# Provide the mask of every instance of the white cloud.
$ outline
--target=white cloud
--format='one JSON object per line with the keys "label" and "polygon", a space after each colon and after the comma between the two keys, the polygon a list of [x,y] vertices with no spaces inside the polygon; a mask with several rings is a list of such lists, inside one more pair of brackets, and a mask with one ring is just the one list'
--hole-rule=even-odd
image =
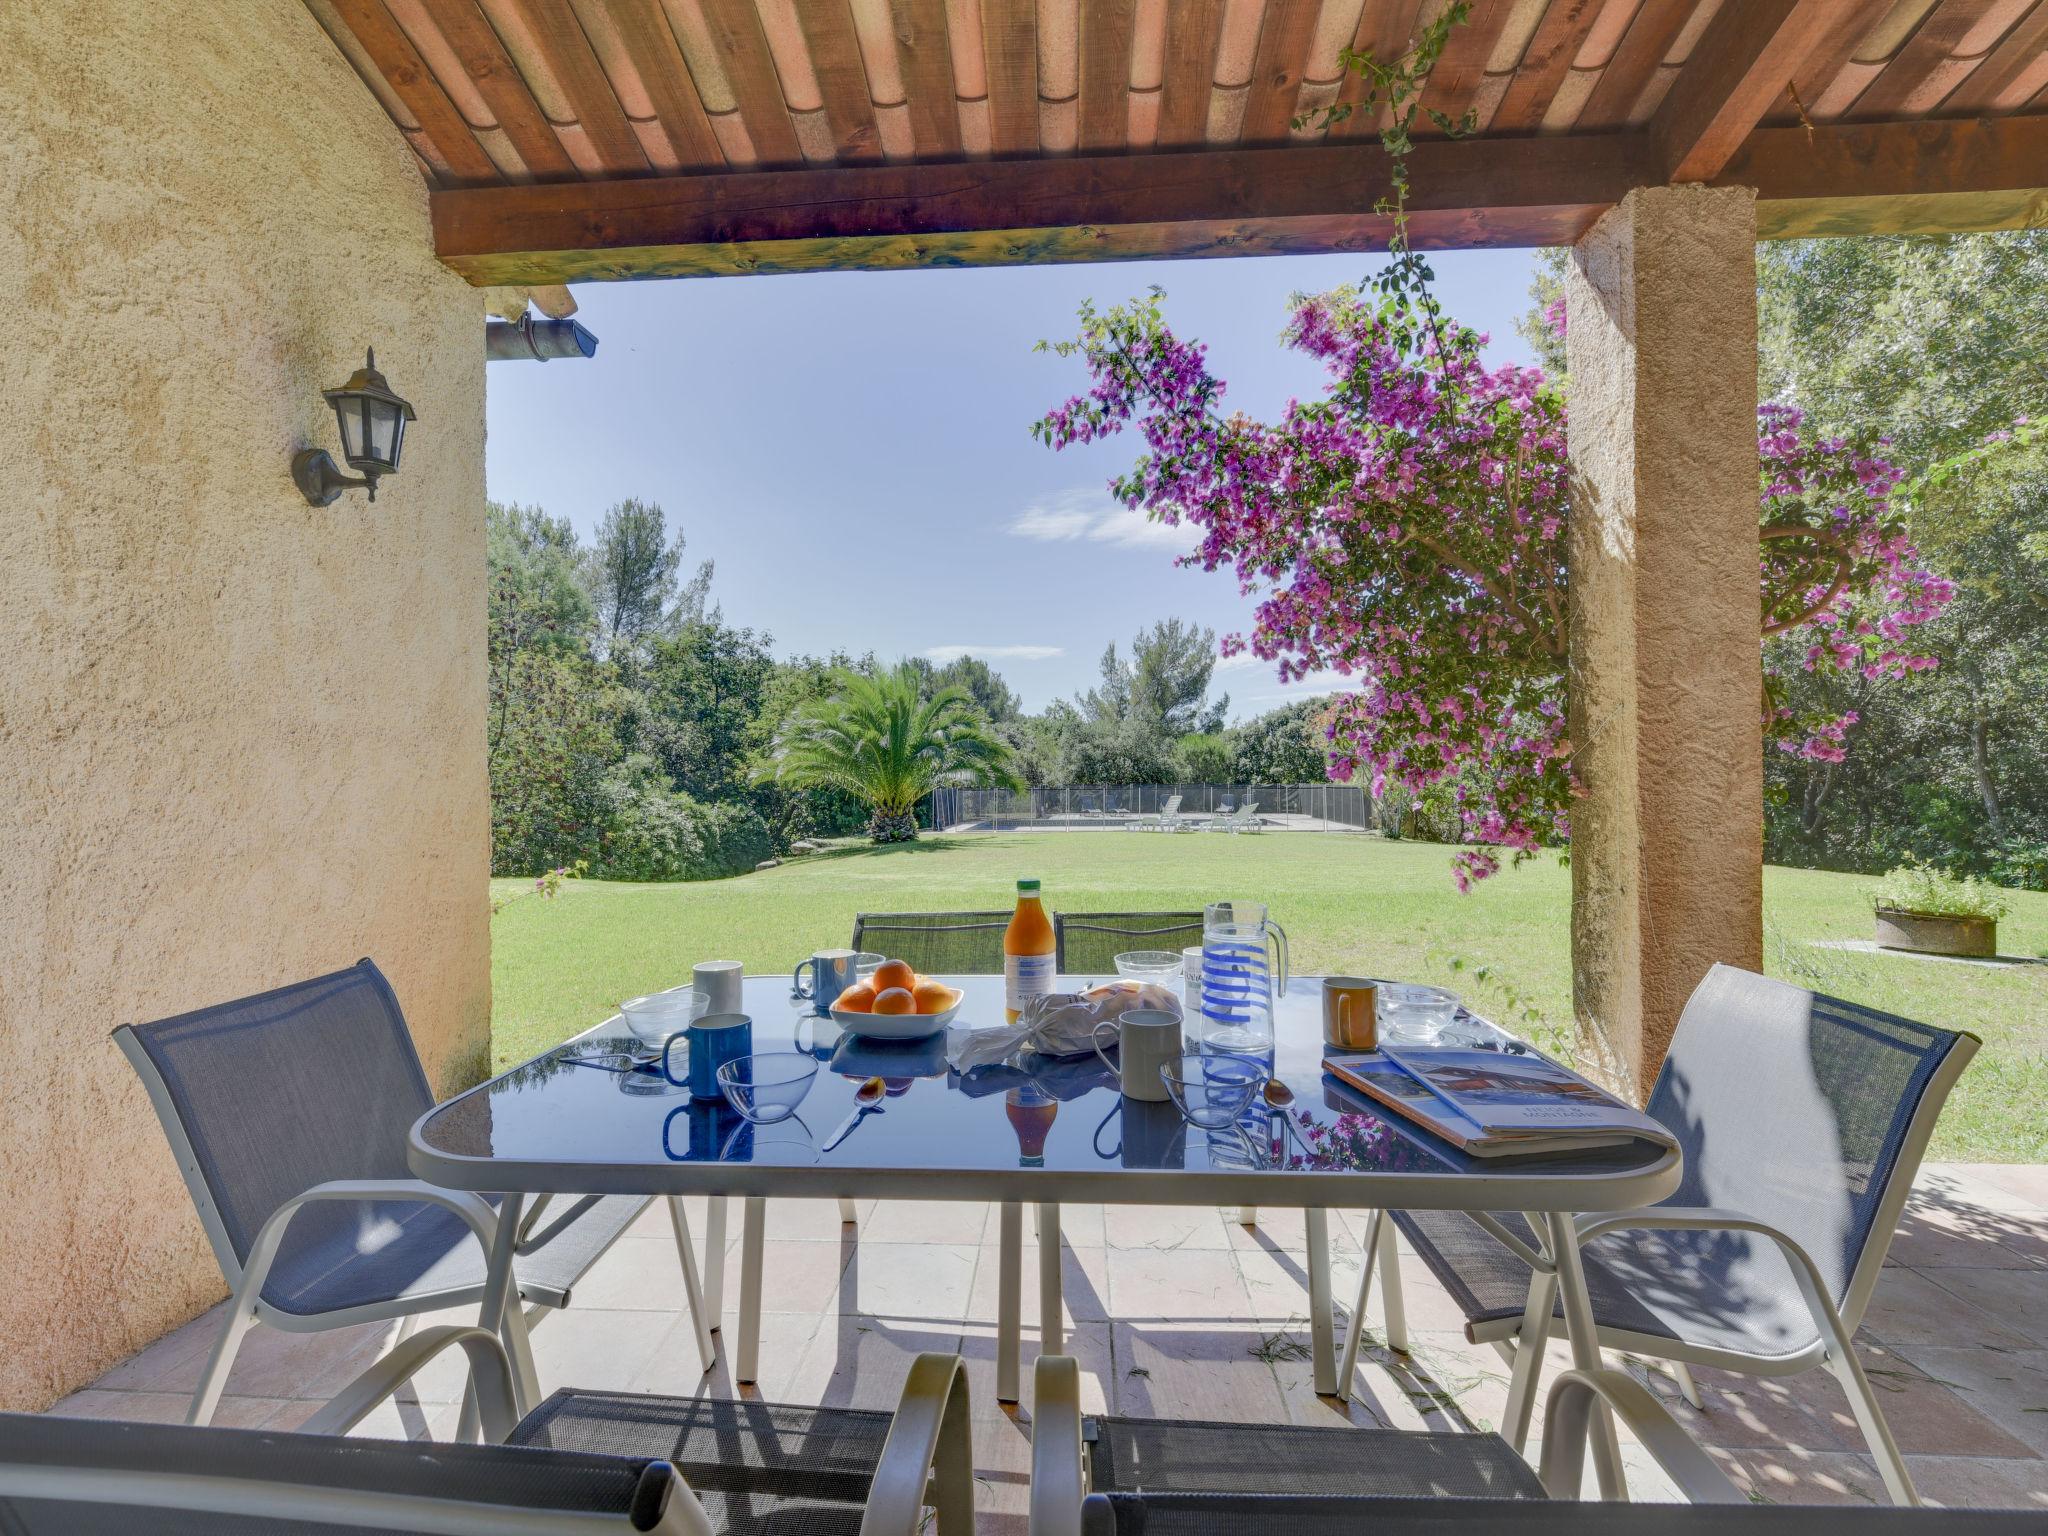
{"label": "white cloud", "polygon": [[1002,645],[950,644],[926,648],[922,653],[926,658],[942,665],[967,656],[975,656],[987,660],[1037,661],[1065,655],[1064,647],[1032,644]]}
{"label": "white cloud", "polygon": [[1143,513],[1123,506],[1105,491],[1096,488],[1065,491],[1029,506],[1010,523],[1010,534],[1042,542],[1090,541],[1128,548],[1154,548],[1186,553],[1196,544],[1196,532],[1185,525],[1175,526],[1153,521]]}

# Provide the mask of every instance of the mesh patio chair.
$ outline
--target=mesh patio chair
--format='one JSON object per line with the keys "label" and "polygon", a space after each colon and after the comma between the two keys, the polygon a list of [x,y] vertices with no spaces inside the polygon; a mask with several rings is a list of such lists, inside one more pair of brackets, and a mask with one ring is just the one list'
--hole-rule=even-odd
{"label": "mesh patio chair", "polygon": [[1137,950],[1178,951],[1203,942],[1203,914],[1198,911],[1138,913],[1056,913],[1054,917],[1058,970],[1065,975],[1114,976],[1116,954]]}
{"label": "mesh patio chair", "polygon": [[[431,1353],[459,1342],[467,1349],[495,1429],[492,1444],[432,1446],[339,1437],[340,1417],[323,1421],[321,1433],[275,1433],[0,1414],[0,1528],[14,1536],[280,1536],[411,1536],[415,1533],[558,1536],[640,1532],[674,1536],[917,1536],[933,1509],[941,1536],[969,1536],[973,1479],[965,1369],[957,1356],[923,1354],[914,1362],[897,1409],[891,1413],[569,1391],[559,1392],[513,1426],[511,1368],[493,1336],[478,1329],[440,1328]],[[403,1379],[386,1372],[387,1392]]]}
{"label": "mesh patio chair", "polygon": [[[1079,1368],[1071,1356],[1041,1356],[1035,1367],[1029,1536],[1139,1536],[1155,1506],[1194,1536],[1281,1536],[1326,1528],[1325,1514],[1373,1531],[1405,1501],[1426,1501],[1437,1518],[1430,1531],[1463,1532],[1492,1529],[1470,1515],[1500,1511],[1515,1501],[1575,1500],[1580,1490],[1590,1414],[1597,1401],[1618,1414],[1685,1495],[1695,1503],[1749,1506],[1745,1495],[1642,1385],[1619,1371],[1566,1372],[1553,1387],[1539,1473],[1498,1435],[1156,1420],[1081,1416]],[[1538,1525],[1538,1530],[1579,1530],[1578,1526]],[[1501,1530],[1523,1529],[1509,1519]]]}
{"label": "mesh patio chair", "polygon": [[[405,1156],[410,1127],[434,1102],[394,992],[367,958],[352,968],[256,996],[112,1032],[148,1091],[231,1293],[226,1316],[186,1422],[209,1424],[245,1335],[259,1323],[297,1334],[398,1318],[402,1343],[420,1313],[481,1302],[495,1223],[494,1203],[476,1194],[446,1190],[411,1177]],[[523,1353],[528,1323],[568,1303],[572,1287],[647,1207],[649,1196],[592,1196],[554,1206],[539,1201],[523,1223],[514,1261],[519,1294],[533,1309],[506,1308],[508,1347]],[[679,1199],[669,1209],[704,1368],[713,1365],[714,1348],[686,1216]]]}
{"label": "mesh patio chair", "polygon": [[[1687,1399],[1698,1405],[1688,1365],[1777,1378],[1824,1366],[1838,1378],[1895,1503],[1919,1502],[1900,1454],[1851,1345],[1939,1111],[1978,1044],[1974,1037],[1913,1022],[1718,964],[1689,999],[1646,1109],[1677,1136],[1684,1156],[1683,1183],[1670,1200],[1656,1207],[1578,1218],[1577,1229],[1600,1345],[1670,1362]],[[1523,1443],[1557,1293],[1549,1253],[1523,1220],[1416,1212],[1392,1217],[1466,1316],[1468,1339],[1496,1344],[1513,1366],[1505,1426],[1512,1443]],[[1372,1274],[1370,1249],[1350,1341]]]}
{"label": "mesh patio chair", "polygon": [[1004,969],[1003,938],[1012,915],[1009,910],[929,913],[863,913],[856,915],[851,947],[899,959],[928,974],[1001,975]]}

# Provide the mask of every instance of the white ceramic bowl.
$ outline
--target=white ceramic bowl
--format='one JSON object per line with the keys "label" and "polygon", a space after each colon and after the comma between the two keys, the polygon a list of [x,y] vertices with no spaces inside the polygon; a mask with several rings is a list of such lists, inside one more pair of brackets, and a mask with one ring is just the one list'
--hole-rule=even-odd
{"label": "white ceramic bowl", "polygon": [[959,1010],[964,994],[956,987],[951,1005],[935,1014],[890,1015],[832,1008],[830,1017],[844,1029],[874,1039],[914,1040],[926,1038],[948,1026]]}

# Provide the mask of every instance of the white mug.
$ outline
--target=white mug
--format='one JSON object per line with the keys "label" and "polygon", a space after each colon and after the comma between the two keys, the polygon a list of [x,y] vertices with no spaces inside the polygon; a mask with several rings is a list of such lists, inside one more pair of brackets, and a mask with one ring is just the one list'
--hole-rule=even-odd
{"label": "white mug", "polygon": [[705,1015],[737,1014],[743,1011],[743,983],[744,969],[741,961],[716,960],[698,963],[693,969],[693,985],[706,995]]}
{"label": "white mug", "polygon": [[[1097,1025],[1092,1043],[1097,1055],[1118,1075],[1124,1097],[1147,1102],[1165,1102],[1169,1098],[1159,1068],[1179,1061],[1183,1053],[1181,1017],[1165,1010],[1129,1009],[1119,1019]],[[1104,1029],[1118,1032],[1119,1060],[1112,1063],[1104,1051],[1101,1036]]]}

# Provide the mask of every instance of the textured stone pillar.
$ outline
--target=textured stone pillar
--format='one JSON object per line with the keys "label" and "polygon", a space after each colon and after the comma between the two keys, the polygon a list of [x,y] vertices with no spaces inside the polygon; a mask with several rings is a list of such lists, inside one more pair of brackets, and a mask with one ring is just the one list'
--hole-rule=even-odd
{"label": "textured stone pillar", "polygon": [[1575,246],[1567,287],[1574,494],[1571,533],[1570,732],[1585,793],[1574,809],[1572,843],[1574,1000],[1582,1061],[1639,1101],[1649,1090],[1687,996],[1716,960],[1761,969],[1762,789],[1754,195],[1750,190],[1679,186],[1634,190]]}

